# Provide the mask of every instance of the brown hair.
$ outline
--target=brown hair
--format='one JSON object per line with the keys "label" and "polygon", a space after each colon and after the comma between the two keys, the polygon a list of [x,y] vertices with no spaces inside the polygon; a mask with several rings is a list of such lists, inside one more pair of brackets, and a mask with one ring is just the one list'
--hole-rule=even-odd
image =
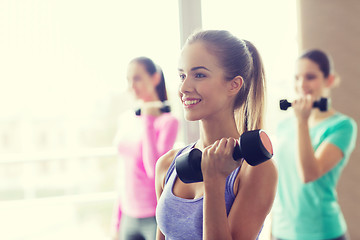
{"label": "brown hair", "polygon": [[168,100],[165,82],[164,75],[162,69],[151,60],[150,58],[146,57],[138,57],[130,61],[130,63],[135,62],[142,64],[149,75],[153,76],[155,73],[159,73],[161,78],[159,83],[156,87],[156,91],[160,101],[164,101]]}
{"label": "brown hair", "polygon": [[329,77],[330,74],[334,75],[335,80],[333,86],[333,87],[337,87],[340,83],[340,78],[338,74],[334,71],[334,66],[333,61],[330,55],[327,53],[321,50],[317,49],[313,49],[305,52],[298,58],[301,59],[309,59],[318,65],[325,78]]}
{"label": "brown hair", "polygon": [[237,76],[241,76],[244,81],[243,85],[236,97],[234,105],[235,117],[237,120],[238,129],[240,133],[251,130],[259,129],[263,127],[263,119],[265,95],[265,79],[264,70],[261,58],[257,50],[253,44],[246,40],[242,40],[236,37],[227,31],[223,30],[208,30],[206,31],[200,31],[195,33],[188,38],[186,44],[190,44],[198,41],[202,41],[206,44],[208,51],[215,55],[224,69],[226,80],[230,81]]}

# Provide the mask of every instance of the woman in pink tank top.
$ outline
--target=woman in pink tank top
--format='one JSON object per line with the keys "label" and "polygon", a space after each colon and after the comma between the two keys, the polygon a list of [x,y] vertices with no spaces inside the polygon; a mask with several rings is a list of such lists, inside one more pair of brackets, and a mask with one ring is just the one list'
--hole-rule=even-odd
{"label": "woman in pink tank top", "polygon": [[132,60],[129,65],[127,76],[129,87],[136,99],[141,102],[141,108],[136,111],[125,112],[120,116],[118,129],[115,141],[120,159],[121,173],[119,200],[116,205],[116,219],[114,239],[129,240],[143,239],[144,240],[154,240],[156,231],[155,211],[157,203],[155,189],[155,167],[157,159],[171,149],[176,139],[178,128],[178,121],[170,112],[170,108],[166,103],[167,99],[167,95],[163,73],[159,67],[155,65],[151,59],[144,57],[140,57]]}

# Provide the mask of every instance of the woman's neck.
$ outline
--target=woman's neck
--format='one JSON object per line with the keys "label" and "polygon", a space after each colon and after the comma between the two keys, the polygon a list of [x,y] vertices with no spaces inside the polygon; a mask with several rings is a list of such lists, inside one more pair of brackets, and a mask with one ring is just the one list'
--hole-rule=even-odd
{"label": "woman's neck", "polygon": [[200,123],[200,138],[196,145],[196,147],[202,150],[204,148],[213,144],[216,140],[220,140],[222,138],[227,138],[231,137],[237,139],[241,136],[240,135],[237,129],[234,117],[230,117],[232,118],[227,118],[207,120],[201,120]]}
{"label": "woman's neck", "polygon": [[318,123],[335,114],[336,112],[336,110],[332,108],[328,109],[328,110],[323,112],[318,109],[313,109],[308,121],[311,128],[312,125],[313,126],[317,125]]}
{"label": "woman's neck", "polygon": [[156,93],[154,94],[153,94],[144,99],[141,99],[141,101],[146,102],[153,102],[160,101],[160,99]]}

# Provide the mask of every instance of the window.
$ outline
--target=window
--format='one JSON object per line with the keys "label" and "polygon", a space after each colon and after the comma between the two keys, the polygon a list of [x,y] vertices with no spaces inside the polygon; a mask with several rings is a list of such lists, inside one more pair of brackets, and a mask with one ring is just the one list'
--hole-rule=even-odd
{"label": "window", "polygon": [[[5,0],[0,2],[0,83],[0,211],[1,237],[8,239],[66,239],[70,236],[75,239],[104,239],[109,235],[111,215],[116,194],[116,152],[111,145],[116,129],[117,114],[133,105],[126,92],[126,70],[128,62],[133,58],[142,55],[150,57],[163,68],[171,101],[179,118],[183,118],[177,98],[178,79],[177,71],[180,43],[178,15],[178,1],[159,0],[113,1],[45,1],[35,0],[30,2]],[[268,122],[277,122],[278,99],[291,90],[293,62],[297,54],[295,1],[246,1],[227,0],[223,1],[202,1],[203,25],[205,29],[226,29],[238,36],[252,41],[258,48],[263,58],[268,79]]]}
{"label": "window", "polygon": [[111,146],[116,129],[116,116],[131,104],[126,93],[126,71],[128,62],[133,58],[142,55],[150,57],[163,68],[170,92],[177,88],[177,57],[180,44],[179,39],[178,7],[176,1],[157,0],[149,1],[44,1],[36,0],[31,2],[21,1],[1,1],[0,6],[0,62],[1,66],[0,77],[0,179],[1,237],[8,239],[66,239],[70,238],[87,239],[104,239],[110,228],[110,218],[115,198],[116,160],[115,148]]}

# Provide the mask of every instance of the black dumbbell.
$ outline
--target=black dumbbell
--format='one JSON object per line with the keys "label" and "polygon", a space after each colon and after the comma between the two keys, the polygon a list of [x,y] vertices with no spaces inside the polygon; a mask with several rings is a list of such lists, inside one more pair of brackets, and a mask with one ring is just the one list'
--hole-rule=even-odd
{"label": "black dumbbell", "polygon": [[[319,108],[320,111],[327,111],[328,109],[329,102],[327,98],[320,98],[320,100],[314,102],[313,104],[313,108]],[[280,109],[283,110],[287,110],[289,106],[290,108],[292,104],[285,99],[281,99],[283,100],[280,100]]]}
{"label": "black dumbbell", "polygon": [[[171,112],[171,110],[170,105],[167,104],[163,102],[163,106],[159,108],[162,113]],[[135,113],[137,116],[141,115],[141,110],[139,107],[136,111],[135,109]]]}
{"label": "black dumbbell", "polygon": [[[239,144],[234,147],[233,158],[236,162],[244,158],[248,164],[252,166],[255,166],[264,162],[270,159],[273,155],[272,145],[270,140],[267,134],[262,130],[251,130],[253,131],[248,131],[242,134],[239,140]],[[185,183],[190,183],[199,182],[203,181],[203,178],[201,168],[201,163],[202,153],[198,148],[194,148],[189,151],[183,153],[178,156],[175,161],[175,165],[177,174],[181,181]]]}

